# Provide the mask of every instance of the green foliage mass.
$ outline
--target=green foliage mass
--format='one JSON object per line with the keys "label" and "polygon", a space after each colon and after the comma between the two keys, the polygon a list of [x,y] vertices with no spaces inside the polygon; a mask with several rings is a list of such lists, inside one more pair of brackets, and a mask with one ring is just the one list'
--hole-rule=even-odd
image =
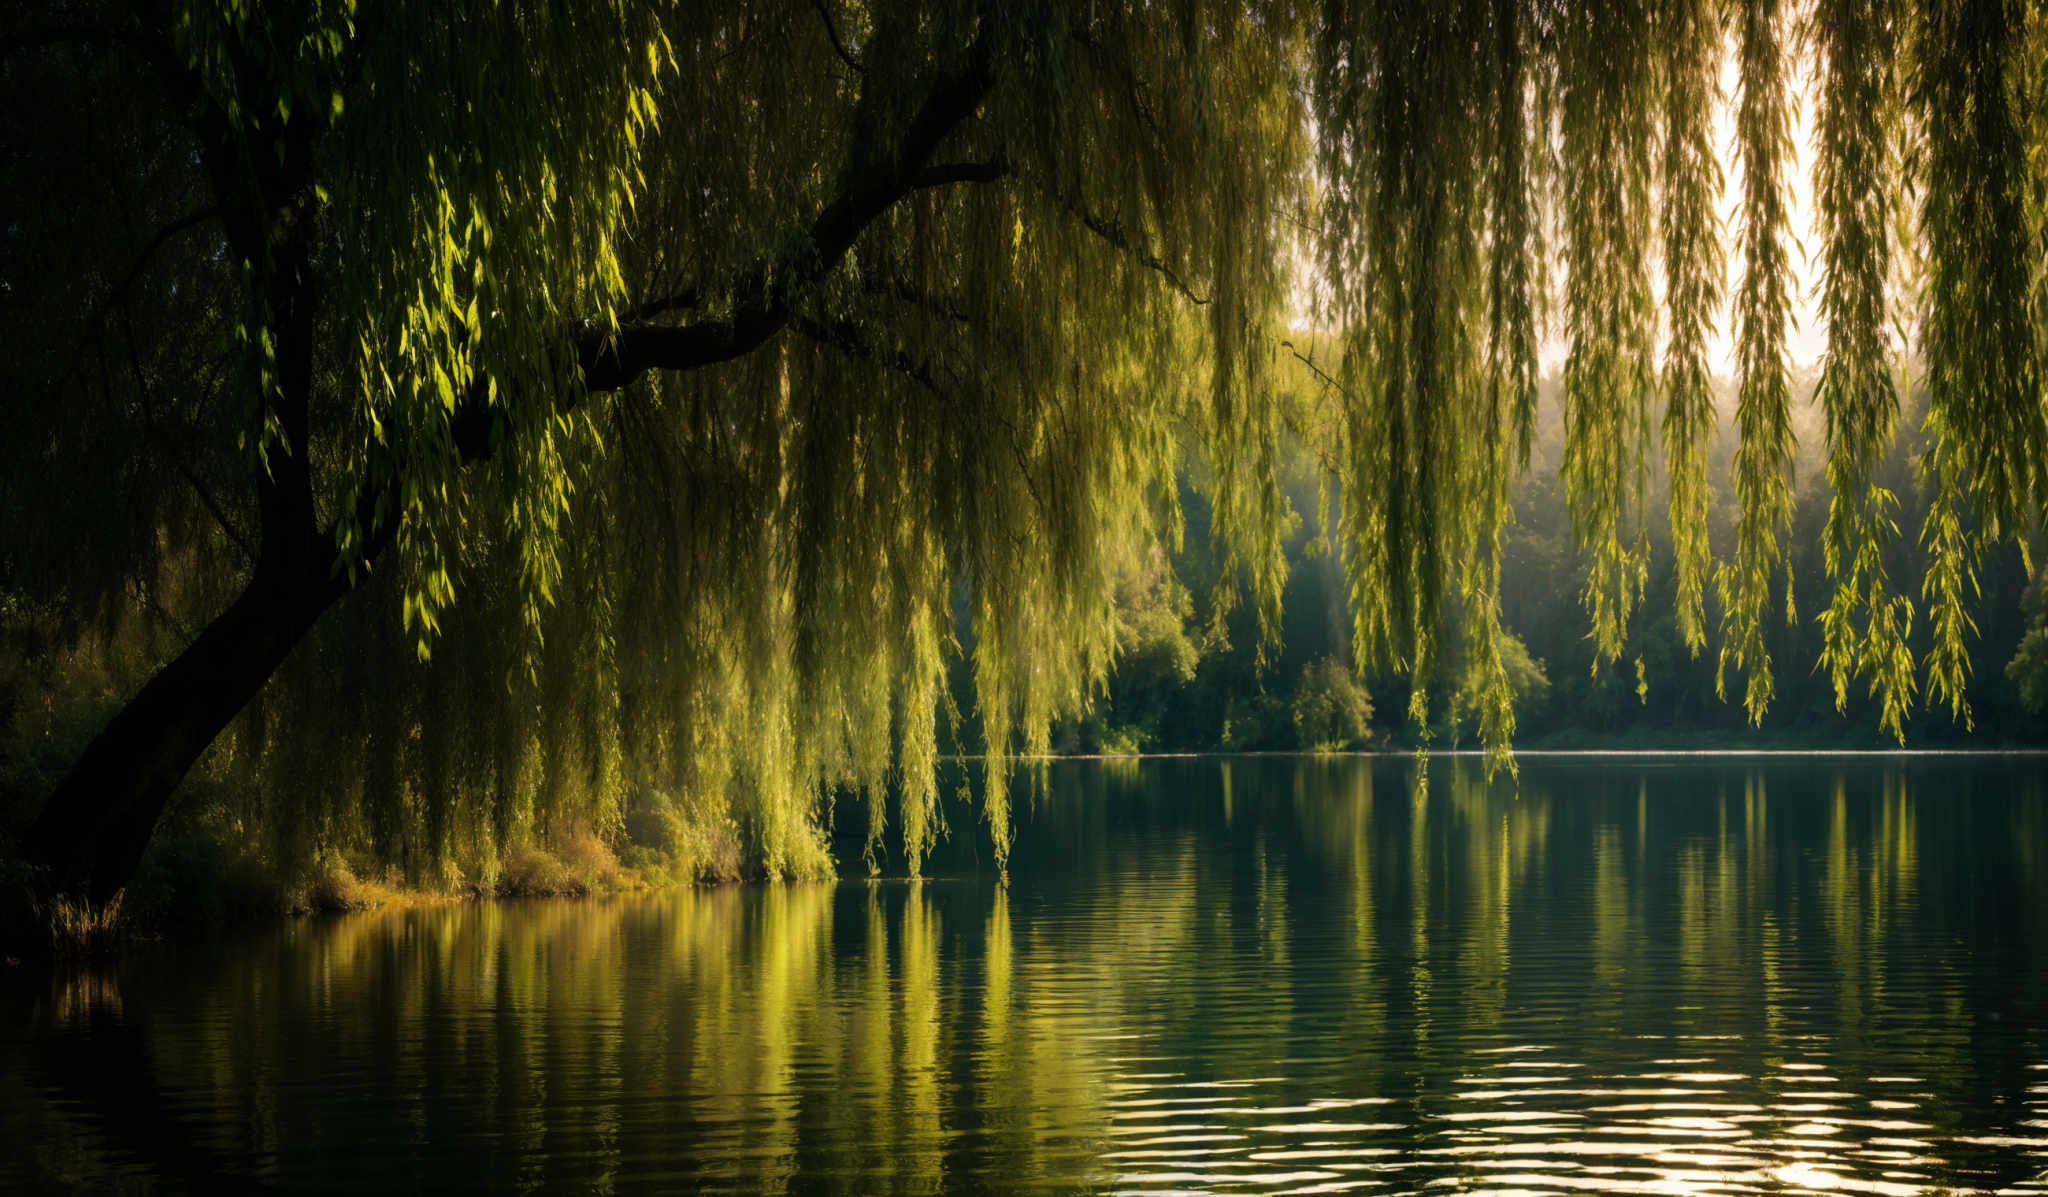
{"label": "green foliage mass", "polygon": [[1324,657],[1305,666],[1296,684],[1292,705],[1292,720],[1301,744],[1317,748],[1341,748],[1361,740],[1366,736],[1372,711],[1369,697],[1349,667],[1333,657]]}
{"label": "green foliage mass", "polygon": [[[324,616],[201,764],[233,824],[288,861],[347,845],[422,877],[496,875],[517,844],[643,826],[701,872],[821,873],[834,793],[864,795],[871,860],[890,830],[914,870],[937,835],[937,764],[957,744],[984,755],[979,804],[999,861],[1009,850],[1006,756],[1041,752],[1099,696],[1136,703],[1146,677],[1220,695],[1202,726],[1284,730],[1289,710],[1258,679],[1289,675],[1286,599],[1314,540],[1312,622],[1417,725],[1472,723],[1499,767],[1558,642],[1514,625],[1513,544],[1557,534],[1543,584],[1575,578],[1588,686],[1658,677],[1667,622],[1687,661],[1717,646],[1753,724],[1792,687],[1773,664],[1799,628],[1792,577],[1827,576],[1823,662],[1836,709],[1874,692],[1878,724],[1903,737],[1916,693],[1965,717],[1978,593],[2048,507],[2048,16],[2016,0],[1688,0],[1668,5],[1481,0],[1177,0],[1166,4],[445,3],[47,0],[5,18],[0,76],[9,167],[0,255],[11,432],[0,452],[0,580],[10,632],[36,641],[5,713],[25,807],[69,725],[105,713],[234,601],[261,602],[275,562],[312,552],[354,591]],[[1794,75],[1812,68],[1825,360],[1819,391],[1829,499],[1821,562],[1801,562],[1795,392],[1786,346],[1795,250],[1787,212]],[[1726,327],[1738,351],[1734,436],[1717,443],[1706,344]],[[1568,528],[1526,528],[1522,468],[1561,477]],[[1563,346],[1560,438],[1544,453],[1537,381],[1545,339]],[[1722,305],[1721,154],[1735,162],[1738,287]],[[1924,391],[1910,471],[1896,478],[1902,402]],[[1286,497],[1289,445],[1316,462],[1313,503]]]}
{"label": "green foliage mass", "polygon": [[2026,594],[2025,607],[2029,620],[2019,646],[2006,667],[2006,676],[2016,691],[2018,701],[2023,708],[2034,715],[2048,718],[2048,574],[2038,578]]}

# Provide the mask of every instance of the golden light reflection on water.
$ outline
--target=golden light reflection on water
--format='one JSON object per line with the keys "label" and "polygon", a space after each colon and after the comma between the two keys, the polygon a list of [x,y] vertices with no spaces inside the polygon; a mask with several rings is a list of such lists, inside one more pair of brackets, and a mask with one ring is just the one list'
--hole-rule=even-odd
{"label": "golden light reflection on water", "polygon": [[1330,1192],[1916,1193],[1939,1187],[2048,1192],[2048,849],[2041,782],[2025,767],[1526,762],[1520,793],[1488,785],[1463,761],[1438,761],[1423,786],[1403,761],[1162,762],[1117,770],[1060,769],[1020,830],[1015,878],[739,887],[614,900],[421,908],[298,923],[252,942],[141,955],[116,967],[12,988],[0,1049],[0,1139],[27,1147],[0,1159],[0,1185],[166,1181],[179,1188],[216,1173],[287,1187],[553,1187],[930,1193],[1033,1183],[1044,1190]]}

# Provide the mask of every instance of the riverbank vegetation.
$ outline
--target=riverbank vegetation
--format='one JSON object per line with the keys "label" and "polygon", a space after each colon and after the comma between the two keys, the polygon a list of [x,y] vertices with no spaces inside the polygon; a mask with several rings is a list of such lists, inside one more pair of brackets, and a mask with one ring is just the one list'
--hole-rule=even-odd
{"label": "riverbank vegetation", "polygon": [[[6,820],[23,862],[0,923],[34,922],[64,901],[101,918],[187,827],[250,859],[296,894],[330,865],[433,890],[569,884],[593,841],[641,876],[814,876],[832,869],[827,812],[853,795],[870,862],[916,871],[936,836],[941,757],[979,755],[973,833],[1008,857],[1010,756],[1072,745],[1352,743],[1377,736],[1484,744],[1494,770],[1560,712],[1607,735],[1857,722],[1897,742],[1953,724],[2010,737],[2004,665],[2037,660],[2012,613],[2047,497],[2048,15],[2012,0],[1356,3],[563,5],[319,0],[266,6],[37,0],[0,23],[0,131],[8,161],[0,250],[9,435],[0,439],[0,618]],[[1797,88],[1812,92],[1815,297],[1828,342],[1815,379],[1793,378],[1792,111]],[[1707,345],[1718,328],[1734,345],[1721,393]]]}

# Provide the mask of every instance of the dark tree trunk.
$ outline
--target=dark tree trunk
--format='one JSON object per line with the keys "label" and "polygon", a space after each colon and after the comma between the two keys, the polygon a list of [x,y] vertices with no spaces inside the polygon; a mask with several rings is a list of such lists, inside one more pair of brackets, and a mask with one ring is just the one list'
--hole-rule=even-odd
{"label": "dark tree trunk", "polygon": [[130,881],[169,798],[204,751],[265,684],[322,613],[344,592],[344,584],[329,577],[328,558],[305,552],[258,568],[247,587],[188,647],[160,671],[111,719],[59,784],[25,838],[25,855],[39,873],[33,885],[43,899],[62,895],[104,909]]}

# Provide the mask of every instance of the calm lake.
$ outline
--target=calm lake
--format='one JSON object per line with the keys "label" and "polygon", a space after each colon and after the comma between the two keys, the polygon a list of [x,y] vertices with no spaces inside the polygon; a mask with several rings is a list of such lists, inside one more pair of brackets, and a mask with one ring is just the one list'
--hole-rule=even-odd
{"label": "calm lake", "polygon": [[2048,1191],[2048,765],[2040,757],[1524,758],[1520,785],[1487,784],[1473,759],[1352,758],[1128,761],[1053,765],[1035,798],[1019,792],[1014,867],[1007,886],[990,876],[985,831],[961,808],[927,882],[864,881],[854,845],[839,884],[735,886],[608,900],[453,905],[294,921],[219,945],[148,948],[96,973],[0,979],[0,1187],[369,1189],[568,1188],[929,1192],[958,1190],[1364,1192]]}

